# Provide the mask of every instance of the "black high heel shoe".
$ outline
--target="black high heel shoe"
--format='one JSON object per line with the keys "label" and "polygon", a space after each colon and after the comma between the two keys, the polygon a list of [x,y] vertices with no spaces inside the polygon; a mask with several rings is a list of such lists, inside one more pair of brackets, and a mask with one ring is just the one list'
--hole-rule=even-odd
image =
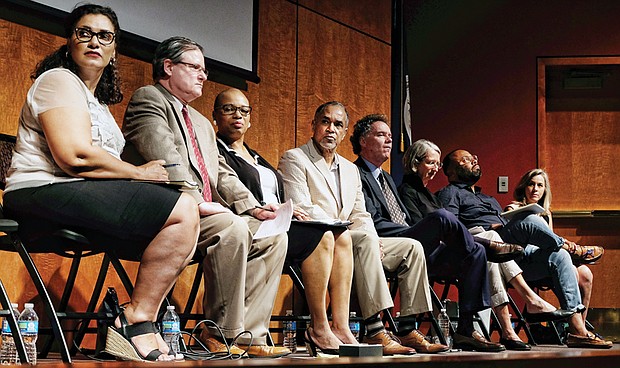
{"label": "black high heel shoe", "polygon": [[115,327],[113,323],[107,327],[107,332],[105,342],[105,347],[104,351],[122,360],[139,361],[157,361],[159,356],[164,355],[160,350],[154,349],[144,357],[130,339],[133,337],[153,333],[159,333],[156,324],[150,321],[141,322],[130,325],[127,320],[123,311],[118,316],[122,327]]}
{"label": "black high heel shoe", "polygon": [[322,348],[315,343],[310,334],[310,327],[305,331],[304,338],[306,348],[311,357],[317,357],[317,349],[324,354],[329,355],[339,355],[339,349],[327,348]]}

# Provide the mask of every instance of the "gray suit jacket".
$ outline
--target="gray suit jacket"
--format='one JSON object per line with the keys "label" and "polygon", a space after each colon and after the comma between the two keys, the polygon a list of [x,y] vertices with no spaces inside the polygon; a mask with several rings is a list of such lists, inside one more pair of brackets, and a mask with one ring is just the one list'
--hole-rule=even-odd
{"label": "gray suit jacket", "polygon": [[[133,94],[127,108],[122,129],[127,142],[123,155],[124,159],[135,164],[141,164],[147,161],[162,159],[169,164],[179,164],[168,169],[170,180],[185,180],[198,183],[201,191],[204,184],[200,176],[196,159],[183,118],[175,106],[175,98],[160,84],[138,88]],[[219,154],[214,130],[210,121],[188,104],[188,113],[193,124],[200,151],[204,159],[209,177],[213,200],[219,202],[240,214],[260,204],[249,191],[239,180],[235,173],[226,163],[224,158]],[[198,203],[204,201],[198,190],[190,191]]]}
{"label": "gray suit jacket", "polygon": [[336,219],[352,221],[351,230],[362,230],[376,234],[372,220],[365,207],[365,201],[358,169],[355,165],[338,154],[340,177],[340,182],[342,207],[340,207],[336,196],[337,190],[334,185],[327,163],[315,147],[313,141],[311,140],[303,146],[285,152],[280,160],[278,168],[283,178],[286,197],[292,199],[294,204],[306,210],[313,219]]}

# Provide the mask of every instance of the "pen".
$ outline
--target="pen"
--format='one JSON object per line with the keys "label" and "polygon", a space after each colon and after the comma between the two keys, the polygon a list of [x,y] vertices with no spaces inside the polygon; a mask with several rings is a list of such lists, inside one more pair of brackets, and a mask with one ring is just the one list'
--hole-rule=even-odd
{"label": "pen", "polygon": [[274,212],[274,210],[270,208],[259,206],[255,206],[256,209],[260,209],[272,212]]}
{"label": "pen", "polygon": [[176,166],[180,166],[180,164],[176,163],[172,164],[166,164],[162,166],[165,168],[173,167]]}

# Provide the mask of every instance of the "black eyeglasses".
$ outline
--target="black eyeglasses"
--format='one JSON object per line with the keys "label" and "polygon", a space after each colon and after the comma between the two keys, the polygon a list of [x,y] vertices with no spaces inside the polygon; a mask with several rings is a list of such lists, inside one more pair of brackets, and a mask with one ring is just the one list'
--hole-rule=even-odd
{"label": "black eyeglasses", "polygon": [[207,78],[209,74],[209,71],[205,69],[205,68],[198,64],[191,63],[180,61],[175,64],[181,64],[187,66],[191,70],[197,74],[202,73],[204,73]]}
{"label": "black eyeglasses", "polygon": [[215,107],[216,110],[221,109],[224,115],[230,115],[235,114],[238,110],[242,116],[246,117],[250,114],[252,110],[252,106],[238,106],[238,107],[231,104],[226,104],[219,106]]}
{"label": "black eyeglasses", "polygon": [[108,31],[101,31],[96,33],[86,28],[76,28],[75,33],[77,40],[83,42],[89,42],[95,35],[99,43],[103,45],[109,45],[113,43],[115,39],[115,33]]}

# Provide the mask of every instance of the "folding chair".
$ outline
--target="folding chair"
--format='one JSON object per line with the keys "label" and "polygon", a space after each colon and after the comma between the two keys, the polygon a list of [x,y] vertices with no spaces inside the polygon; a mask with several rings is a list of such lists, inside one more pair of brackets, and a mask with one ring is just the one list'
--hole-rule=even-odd
{"label": "folding chair", "polygon": [[[48,339],[39,353],[39,357],[45,357],[55,341],[58,345],[63,362],[72,363],[71,354],[76,352],[74,348],[69,349],[59,319],[78,319],[84,321],[75,336],[74,341],[79,346],[85,333],[89,331],[88,322],[95,319],[111,319],[116,316],[103,316],[94,312],[111,262],[130,296],[133,289],[133,285],[118,257],[113,253],[96,246],[97,242],[74,229],[62,228],[40,224],[41,228],[33,233],[29,233],[24,242],[18,232],[18,224],[10,219],[5,219],[2,206],[0,206],[0,221],[15,226],[7,226],[4,230],[5,235],[0,238],[0,250],[18,253],[30,276],[42,301],[46,315],[49,320],[53,339]],[[31,257],[31,253],[52,253],[72,259],[69,274],[61,297],[57,307],[55,307],[38,270]],[[100,253],[104,253],[98,277],[90,300],[85,312],[71,312],[67,311],[68,302],[75,283],[82,258]],[[0,189],[4,189],[5,181],[16,139],[11,135],[0,134]]]}

